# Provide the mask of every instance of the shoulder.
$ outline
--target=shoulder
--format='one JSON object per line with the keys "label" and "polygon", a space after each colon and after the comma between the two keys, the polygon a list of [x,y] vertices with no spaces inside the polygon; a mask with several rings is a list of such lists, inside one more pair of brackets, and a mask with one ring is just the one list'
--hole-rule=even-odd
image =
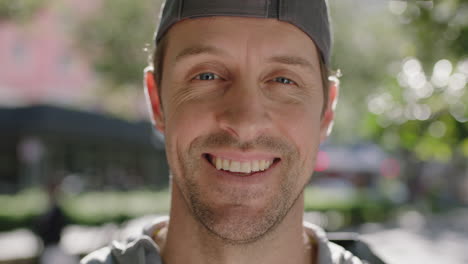
{"label": "shoulder", "polygon": [[80,264],[150,264],[161,264],[162,262],[159,252],[159,248],[149,236],[142,235],[135,239],[127,242],[120,242],[114,241],[111,246],[105,247],[95,251],[83,258],[80,262]]}
{"label": "shoulder", "polygon": [[163,227],[167,225],[168,218],[164,216],[165,217],[157,217],[149,221],[144,220],[144,226],[140,228],[140,224],[139,220],[136,227],[130,227],[131,230],[136,229],[136,233],[132,231],[127,240],[122,242],[118,241],[113,241],[110,246],[105,247],[95,251],[86,256],[81,260],[80,264],[149,264],[147,263],[156,264],[161,264],[162,260],[160,254],[160,248],[151,237],[152,235]]}
{"label": "shoulder", "polygon": [[112,264],[114,263],[112,259],[111,251],[111,247],[105,247],[91,253],[83,258],[80,262],[80,264]]}
{"label": "shoulder", "polygon": [[330,242],[324,230],[317,226],[307,222],[304,222],[304,226],[306,233],[314,239],[317,244],[318,250],[318,264],[363,264],[363,262],[357,257],[352,254],[352,253],[341,246],[332,242]]}
{"label": "shoulder", "polygon": [[328,246],[330,250],[331,254],[331,259],[333,260],[332,264],[363,264],[363,262],[349,251],[343,248],[343,247],[332,242],[328,242]]}

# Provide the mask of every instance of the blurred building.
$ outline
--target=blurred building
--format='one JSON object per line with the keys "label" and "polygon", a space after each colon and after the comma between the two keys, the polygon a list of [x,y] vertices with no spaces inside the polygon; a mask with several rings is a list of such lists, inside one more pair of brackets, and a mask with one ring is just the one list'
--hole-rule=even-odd
{"label": "blurred building", "polygon": [[[58,105],[68,108],[89,110],[102,113],[110,113],[128,118],[139,119],[147,119],[147,114],[142,89],[114,89],[96,72],[90,56],[83,51],[79,31],[79,27],[82,23],[100,12],[101,0],[66,0],[60,1],[46,0],[41,2],[38,9],[33,11],[31,16],[23,19],[11,19],[0,17],[0,106],[15,107],[42,104]],[[23,1],[16,2],[12,1],[12,5],[22,5]]]}
{"label": "blurred building", "polygon": [[143,187],[162,187],[167,185],[168,179],[168,169],[162,140],[155,135],[151,124],[146,122],[130,122],[94,113],[71,110],[49,106],[33,106],[21,108],[8,108],[0,109],[0,192],[14,192],[24,188],[48,183],[53,181],[64,180],[65,186],[75,193],[85,189],[118,189],[122,190]]}
{"label": "blurred building", "polygon": [[96,86],[96,77],[86,57],[78,52],[72,37],[72,26],[78,20],[96,8],[96,1],[47,1],[33,16],[25,21],[7,20],[0,20],[0,105],[16,106],[43,103],[48,103],[72,106],[83,104],[93,96],[93,90]]}
{"label": "blurred building", "polygon": [[[103,114],[106,110],[106,105],[114,104],[116,108],[135,110],[140,119],[144,119],[144,103],[140,94],[133,95],[123,94],[120,101],[110,101],[111,95],[107,93],[104,99],[99,77],[94,71],[90,58],[81,52],[77,44],[75,26],[99,9],[101,1],[87,0],[67,0],[63,1],[46,1],[26,19],[0,19],[0,192],[14,192],[26,187],[46,184],[51,181],[66,179],[66,183],[73,188],[100,189],[105,188],[124,189],[145,186],[165,186],[168,172],[162,141],[153,135],[153,130],[148,122],[129,122]],[[86,109],[94,112],[84,112],[77,109]],[[126,106],[121,101],[128,101]]]}

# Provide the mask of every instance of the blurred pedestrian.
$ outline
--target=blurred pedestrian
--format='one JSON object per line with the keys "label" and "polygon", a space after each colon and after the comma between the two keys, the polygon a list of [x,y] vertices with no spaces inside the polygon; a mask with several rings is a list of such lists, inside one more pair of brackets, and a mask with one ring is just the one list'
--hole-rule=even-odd
{"label": "blurred pedestrian", "polygon": [[56,263],[67,264],[74,264],[78,263],[78,259],[65,252],[60,246],[61,235],[64,228],[68,223],[67,218],[63,210],[59,204],[61,178],[55,177],[46,184],[46,190],[48,198],[49,206],[46,212],[38,218],[35,224],[35,231],[41,239],[43,243],[43,250],[40,257],[40,264],[52,264]]}

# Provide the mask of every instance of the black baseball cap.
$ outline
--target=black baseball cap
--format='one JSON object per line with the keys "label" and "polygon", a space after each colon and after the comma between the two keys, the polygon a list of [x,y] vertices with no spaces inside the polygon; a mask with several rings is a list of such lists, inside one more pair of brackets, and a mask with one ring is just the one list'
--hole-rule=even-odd
{"label": "black baseball cap", "polygon": [[185,19],[215,16],[233,16],[242,17],[273,18],[290,23],[296,26],[304,32],[314,41],[320,52],[321,57],[326,65],[329,65],[330,60],[331,40],[331,33],[328,15],[326,0],[166,0],[163,4],[159,26],[155,35],[155,41],[156,45],[171,26],[180,21]]}

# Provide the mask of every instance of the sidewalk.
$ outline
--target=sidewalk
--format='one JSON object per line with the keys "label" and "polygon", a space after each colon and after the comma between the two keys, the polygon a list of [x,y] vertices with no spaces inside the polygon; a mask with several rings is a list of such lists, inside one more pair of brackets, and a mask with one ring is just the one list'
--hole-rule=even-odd
{"label": "sidewalk", "polygon": [[363,240],[365,241],[372,247],[373,251],[389,264],[412,263],[437,264],[468,264],[468,209],[459,209],[442,216],[425,217],[416,212],[410,212],[400,218],[395,227],[390,228],[380,231],[362,235]]}

